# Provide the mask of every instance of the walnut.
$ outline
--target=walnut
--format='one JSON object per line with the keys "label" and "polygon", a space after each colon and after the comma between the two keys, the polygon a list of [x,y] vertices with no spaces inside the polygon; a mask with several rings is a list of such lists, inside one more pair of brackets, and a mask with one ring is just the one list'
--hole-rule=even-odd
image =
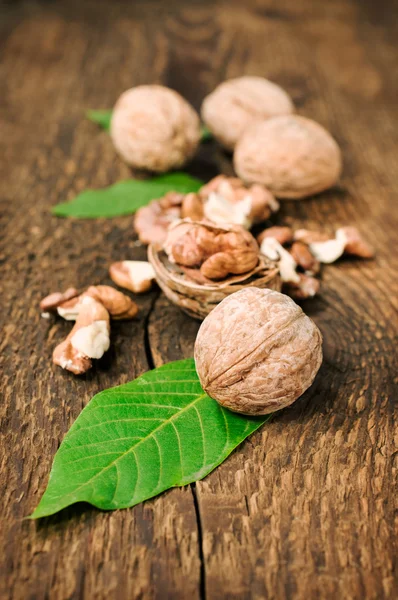
{"label": "walnut", "polygon": [[261,253],[269,259],[271,260],[278,261],[278,265],[282,282],[292,282],[299,283],[299,275],[296,271],[297,267],[297,263],[291,253],[286,250],[274,237],[265,237],[262,242],[260,248]]}
{"label": "walnut", "polygon": [[273,226],[264,230],[257,236],[257,240],[260,246],[264,238],[273,238],[277,240],[282,246],[291,243],[293,239],[293,231],[290,227],[284,226]]}
{"label": "walnut", "polygon": [[134,261],[127,260],[123,261],[112,263],[109,269],[109,274],[114,283],[137,294],[147,292],[152,286],[153,281],[155,278],[155,273],[151,264],[146,261]]}
{"label": "walnut", "polygon": [[99,359],[110,348],[110,334],[109,313],[101,303],[89,296],[85,296],[82,300],[81,307],[74,326],[67,338],[54,349],[53,356],[53,363],[77,375],[83,374],[92,367],[92,359]]}
{"label": "walnut", "polygon": [[156,274],[156,281],[168,299],[193,318],[202,320],[225,298],[239,290],[250,286],[260,288],[269,288],[277,291],[281,291],[281,281],[278,266],[264,257],[260,256],[258,263],[251,271],[238,275],[231,275],[222,280],[216,281],[207,278],[196,268],[185,267],[170,261],[164,251],[158,245],[150,244],[148,248],[148,259],[153,266]]}
{"label": "walnut", "polygon": [[63,292],[56,292],[52,293],[41,300],[40,305],[40,309],[43,311],[54,311],[63,303],[70,300],[78,295],[79,293],[76,288],[72,287]]}
{"label": "walnut", "polygon": [[297,230],[294,235],[294,239],[308,245],[310,251],[320,262],[329,264],[334,262],[343,255],[351,255],[363,258],[372,258],[374,255],[374,250],[362,237],[357,228],[352,226],[345,226],[337,230],[334,237],[322,232],[311,231],[304,229]]}
{"label": "walnut", "polygon": [[209,95],[204,99],[201,112],[202,118],[217,140],[228,150],[233,150],[237,142],[249,124],[256,120],[262,120],[291,113],[295,110],[291,99],[282,88],[264,78],[251,76],[245,76],[229,80],[222,83]]}
{"label": "walnut", "polygon": [[202,187],[199,191],[198,195],[203,201],[203,215],[212,222],[223,224],[228,223],[241,225],[248,229],[253,225],[264,221],[269,218],[271,214],[279,210],[279,204],[269,190],[263,186],[256,184],[248,186],[241,180],[237,178],[226,177],[225,175],[219,175]]}
{"label": "walnut", "polygon": [[138,306],[129,297],[117,290],[109,286],[102,285],[88,287],[84,293],[72,299],[61,304],[57,307],[57,311],[60,316],[66,320],[76,320],[78,317],[87,297],[93,298],[104,306],[114,320],[127,320],[132,318],[138,313]]}
{"label": "walnut", "polygon": [[320,281],[314,277],[303,273],[299,273],[299,282],[285,282],[283,286],[283,292],[290,296],[295,300],[301,300],[314,297],[319,292],[320,288]]}
{"label": "walnut", "polygon": [[294,241],[302,242],[308,245],[315,242],[322,242],[327,241],[332,238],[326,233],[317,231],[313,231],[305,229],[299,229],[294,232]]}
{"label": "walnut", "polygon": [[170,224],[180,218],[181,212],[181,207],[184,199],[184,195],[176,192],[170,192],[159,200],[154,200],[147,205],[137,210],[134,221],[134,227],[138,235],[139,239],[143,244],[156,243],[162,244],[165,240],[167,235],[167,231]]}
{"label": "walnut", "polygon": [[344,240],[339,240],[334,238],[326,241],[318,242],[314,242],[309,244],[309,249],[313,256],[320,262],[326,264],[330,264],[334,262],[343,255],[345,246]]}
{"label": "walnut", "polygon": [[116,149],[126,162],[133,167],[158,172],[164,172],[174,168],[180,167],[193,157],[199,143],[201,134],[199,117],[187,101],[175,91],[159,85],[143,85],[125,91],[119,98],[114,108],[111,124],[111,136]]}
{"label": "walnut", "polygon": [[370,258],[374,257],[374,250],[362,237],[357,228],[352,226],[346,226],[338,229],[336,232],[336,239],[344,242],[344,254],[356,256],[362,258]]}
{"label": "walnut", "polygon": [[201,221],[204,217],[203,201],[199,195],[193,192],[187,194],[182,201],[181,214],[182,219],[188,218],[194,221]]}
{"label": "walnut", "polygon": [[221,227],[203,222],[187,222],[183,221],[170,229],[164,247],[171,261],[186,267],[198,268],[203,276],[212,280],[220,280],[231,274],[237,275],[246,273],[256,267],[259,261],[259,249],[257,243],[251,234],[241,227],[237,226]]}
{"label": "walnut", "polygon": [[292,404],[312,383],[322,362],[322,336],[314,322],[287,296],[274,291],[252,287],[244,289],[228,297],[215,307],[202,324],[197,335],[194,352],[197,372],[203,389],[222,406],[243,414],[258,415],[270,413]]}
{"label": "walnut", "polygon": [[290,252],[299,267],[309,275],[315,275],[319,273],[320,269],[320,263],[318,259],[312,254],[308,246],[302,242],[294,242],[290,248]]}
{"label": "walnut", "polygon": [[283,198],[300,199],[323,191],[335,184],[340,176],[342,165],[340,150],[336,142],[322,126],[311,120],[297,115],[288,115],[274,118],[249,127],[238,142],[234,155],[234,165],[237,173],[244,181],[262,183],[277,197]]}

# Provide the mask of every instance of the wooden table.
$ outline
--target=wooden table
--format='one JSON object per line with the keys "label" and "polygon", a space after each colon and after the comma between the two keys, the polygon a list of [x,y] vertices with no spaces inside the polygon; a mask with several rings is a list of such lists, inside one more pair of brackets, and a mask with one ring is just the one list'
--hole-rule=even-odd
{"label": "wooden table", "polygon": [[[390,599],[398,597],[394,520],[397,456],[393,385],[396,381],[397,228],[397,34],[393,1],[336,0],[193,2],[42,1],[6,2],[0,8],[2,62],[0,186],[4,232],[2,244],[2,350],[1,455],[2,520],[0,550],[2,599],[250,599]],[[65,321],[41,319],[37,304],[44,294],[68,286],[108,283],[107,268],[113,260],[145,257],[145,248],[136,245],[131,217],[93,221],[60,220],[50,215],[50,207],[88,187],[104,186],[131,174],[114,152],[109,136],[84,119],[85,109],[111,107],[122,90],[143,83],[162,83],[181,91],[198,109],[202,99],[219,81],[245,73],[266,76],[287,88],[301,114],[317,119],[331,131],[343,149],[345,166],[341,186],[306,202],[284,202],[279,221],[312,228],[356,224],[377,249],[376,261],[347,260],[324,269],[322,296],[303,305],[324,334],[324,362],[314,386],[298,401],[245,442],[205,480],[184,489],[175,489],[132,509],[106,513],[78,505],[37,523],[22,519],[32,511],[45,488],[53,456],[70,425],[96,391],[131,380],[152,366],[191,355],[198,324],[175,308],[158,291],[139,297],[140,318],[113,325],[111,352],[86,377],[77,378],[51,365],[51,351],[71,328]],[[205,144],[189,171],[206,179],[221,171],[231,173],[230,160],[213,144]]]}

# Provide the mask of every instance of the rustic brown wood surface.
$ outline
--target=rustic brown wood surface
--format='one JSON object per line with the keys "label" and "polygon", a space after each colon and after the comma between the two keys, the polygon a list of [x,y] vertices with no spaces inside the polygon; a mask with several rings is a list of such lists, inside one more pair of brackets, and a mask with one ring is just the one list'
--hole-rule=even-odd
{"label": "rustic brown wood surface", "polygon": [[[2,231],[1,264],[2,332],[0,340],[2,376],[0,459],[1,504],[0,599],[250,599],[384,599],[398,598],[396,508],[398,450],[393,388],[396,383],[397,233],[397,23],[395,2],[290,0],[129,2],[72,0],[44,2],[7,2],[0,5],[1,66],[0,121],[0,172]],[[171,305],[158,291],[139,297],[140,318],[112,326],[112,349],[89,374],[79,379],[51,365],[51,351],[71,328],[65,321],[41,318],[37,303],[45,293],[72,285],[108,283],[107,268],[113,260],[145,257],[145,249],[136,244],[130,217],[95,221],[63,220],[50,216],[49,207],[88,187],[99,187],[129,176],[130,171],[114,153],[109,136],[84,119],[86,108],[110,108],[122,90],[138,84],[159,82],[179,90],[198,108],[204,95],[223,79],[246,73],[267,76],[290,91],[301,114],[312,117],[328,127],[343,148],[345,167],[341,187],[304,202],[285,202],[277,221],[316,227],[356,223],[377,250],[376,261],[345,260],[324,270],[322,295],[303,306],[323,331],[325,359],[314,386],[291,408],[282,412],[237,449],[228,460],[203,481],[184,489],[175,489],[130,510],[107,513],[79,505],[38,523],[24,520],[38,502],[46,484],[55,450],[82,408],[97,391],[132,379],[154,365],[191,355],[198,324]],[[231,173],[230,160],[212,143],[203,145],[190,171],[207,179],[220,171]]]}

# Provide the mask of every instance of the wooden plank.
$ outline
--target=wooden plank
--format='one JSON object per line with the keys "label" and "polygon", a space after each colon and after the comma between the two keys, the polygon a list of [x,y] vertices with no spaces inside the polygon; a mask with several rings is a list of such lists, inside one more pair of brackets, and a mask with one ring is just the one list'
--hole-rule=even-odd
{"label": "wooden plank", "polygon": [[[397,293],[396,212],[393,201],[397,192],[396,145],[396,87],[392,75],[397,64],[394,46],[397,31],[391,4],[337,0],[326,7],[314,0],[238,3],[147,3],[92,2],[12,3],[1,8],[2,57],[0,76],[6,84],[0,103],[0,179],[4,234],[1,248],[3,297],[1,352],[4,400],[0,407],[0,457],[3,506],[0,559],[0,597],[5,598],[279,598],[391,598],[398,595],[395,567],[394,496],[396,489],[396,417],[393,413]],[[298,225],[330,227],[355,222],[378,251],[376,262],[345,261],[324,271],[322,297],[303,306],[324,332],[325,361],[312,389],[234,452],[213,474],[191,488],[171,491],[134,509],[107,514],[85,507],[72,508],[37,524],[21,520],[33,509],[43,491],[55,450],[81,409],[98,390],[132,379],[152,365],[192,355],[198,324],[155,293],[139,298],[141,311],[138,320],[113,326],[111,353],[80,381],[49,365],[52,349],[70,329],[66,323],[41,319],[36,305],[43,294],[59,287],[107,282],[107,267],[113,259],[145,257],[145,250],[135,244],[130,218],[94,222],[58,220],[50,216],[48,207],[88,187],[98,187],[129,176],[129,171],[115,155],[108,137],[82,118],[85,109],[111,106],[122,89],[145,82],[161,82],[179,89],[198,109],[203,96],[222,79],[245,73],[268,76],[288,88],[302,114],[316,118],[333,132],[344,150],[345,170],[341,187],[311,201],[284,203],[279,219]],[[231,173],[229,158],[211,144],[202,148],[191,170],[207,179],[220,169]]]}

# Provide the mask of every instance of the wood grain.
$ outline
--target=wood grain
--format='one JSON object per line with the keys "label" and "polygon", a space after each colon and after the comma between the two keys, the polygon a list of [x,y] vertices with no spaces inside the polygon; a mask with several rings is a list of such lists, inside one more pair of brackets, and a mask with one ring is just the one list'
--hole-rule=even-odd
{"label": "wood grain", "polygon": [[[0,136],[2,335],[0,341],[3,398],[0,407],[0,478],[2,497],[0,560],[0,597],[7,599],[196,599],[388,599],[397,597],[397,431],[395,402],[397,397],[397,166],[397,26],[394,1],[335,0],[326,4],[310,0],[203,2],[42,1],[5,2],[0,8],[1,63]],[[54,454],[71,423],[95,392],[132,379],[152,366],[191,355],[198,324],[175,308],[157,291],[139,298],[140,314],[135,321],[113,325],[111,351],[84,378],[75,378],[50,365],[51,351],[70,328],[56,319],[41,319],[37,304],[44,294],[59,288],[109,282],[106,269],[113,260],[145,258],[145,249],[136,244],[130,217],[95,221],[60,220],[50,216],[49,207],[85,188],[109,184],[131,174],[114,153],[108,136],[83,119],[85,109],[111,107],[120,92],[136,84],[158,82],[175,87],[199,109],[202,99],[219,81],[245,73],[268,76],[291,92],[300,113],[322,122],[339,141],[346,161],[341,187],[306,202],[285,202],[278,220],[300,226],[333,228],[355,222],[378,253],[375,261],[346,260],[324,270],[322,296],[303,307],[323,331],[325,360],[313,387],[293,406],[255,434],[209,477],[192,487],[172,490],[133,509],[106,514],[82,505],[36,523],[22,519],[34,508],[44,490]],[[220,170],[231,173],[230,161],[214,144],[204,144],[189,171],[208,179]]]}

